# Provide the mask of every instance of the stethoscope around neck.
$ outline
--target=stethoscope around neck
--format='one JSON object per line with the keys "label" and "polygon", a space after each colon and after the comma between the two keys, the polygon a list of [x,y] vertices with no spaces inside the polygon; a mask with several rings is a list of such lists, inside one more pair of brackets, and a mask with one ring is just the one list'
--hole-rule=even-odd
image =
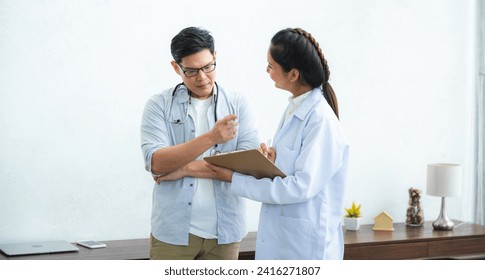
{"label": "stethoscope around neck", "polygon": [[[214,122],[217,122],[217,110],[218,94],[219,92],[217,83],[215,82],[216,93],[213,93],[214,103]],[[185,116],[184,120],[178,119],[173,119],[169,120],[169,123],[176,124],[184,124],[187,122],[188,118],[189,110],[188,105],[185,111]],[[175,95],[177,91],[180,86],[185,86],[184,83],[180,83],[178,84],[177,84],[172,92],[172,99],[170,104],[169,115],[171,118],[172,116],[172,108],[175,97]],[[189,106],[191,105],[191,101],[192,95],[189,89],[187,87],[187,91],[189,96]]]}
{"label": "stethoscope around neck", "polygon": [[[178,84],[177,84],[172,92],[172,97],[169,110],[169,115],[168,113],[169,118],[170,118],[168,122],[172,124],[181,125],[186,123],[188,119],[189,113],[189,106],[191,105],[191,101],[192,95],[190,91],[186,86],[189,97],[188,105],[185,111],[185,116],[183,120],[179,119],[173,119],[172,112],[173,103],[178,89],[181,86],[185,86],[183,82]],[[219,90],[218,85],[215,81],[215,86],[216,92],[213,93],[214,103],[214,123],[216,123],[218,119],[217,118],[217,106]],[[213,148],[211,148],[210,154],[213,155],[218,154],[221,152],[217,149],[219,144],[215,144]]]}

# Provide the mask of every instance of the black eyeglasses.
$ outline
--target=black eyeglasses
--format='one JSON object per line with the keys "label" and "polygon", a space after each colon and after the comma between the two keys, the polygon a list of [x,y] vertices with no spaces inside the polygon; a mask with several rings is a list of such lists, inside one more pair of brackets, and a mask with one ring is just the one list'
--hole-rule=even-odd
{"label": "black eyeglasses", "polygon": [[205,73],[209,73],[214,71],[216,67],[216,63],[214,61],[213,63],[207,64],[207,65],[200,68],[184,68],[178,63],[177,63],[178,65],[186,76],[189,77],[194,77],[198,75],[199,71],[201,71]]}

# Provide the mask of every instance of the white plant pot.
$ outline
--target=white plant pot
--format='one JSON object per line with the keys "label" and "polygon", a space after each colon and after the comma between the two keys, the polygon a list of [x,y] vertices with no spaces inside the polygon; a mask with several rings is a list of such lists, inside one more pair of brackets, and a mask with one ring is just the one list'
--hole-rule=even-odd
{"label": "white plant pot", "polygon": [[344,218],[344,225],[346,230],[355,231],[357,231],[360,227],[360,218]]}

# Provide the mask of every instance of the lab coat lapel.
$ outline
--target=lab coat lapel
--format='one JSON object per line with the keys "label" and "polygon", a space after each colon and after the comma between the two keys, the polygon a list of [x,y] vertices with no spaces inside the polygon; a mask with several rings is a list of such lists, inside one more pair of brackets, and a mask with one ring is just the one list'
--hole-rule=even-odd
{"label": "lab coat lapel", "polygon": [[315,106],[315,104],[319,102],[323,96],[319,88],[315,88],[296,110],[290,120],[284,125],[285,115],[284,113],[280,121],[279,128],[275,135],[274,139],[275,143],[279,140],[279,138],[287,134],[291,134],[294,121],[294,118],[297,118],[301,120],[304,120],[307,114],[310,112],[311,108]]}
{"label": "lab coat lapel", "polygon": [[[285,109],[285,113],[283,113],[282,117],[281,117],[279,125],[274,137],[274,143],[277,143],[282,134],[282,129],[284,125],[285,116],[286,112],[286,110]],[[289,124],[285,125],[288,126],[288,125]]]}

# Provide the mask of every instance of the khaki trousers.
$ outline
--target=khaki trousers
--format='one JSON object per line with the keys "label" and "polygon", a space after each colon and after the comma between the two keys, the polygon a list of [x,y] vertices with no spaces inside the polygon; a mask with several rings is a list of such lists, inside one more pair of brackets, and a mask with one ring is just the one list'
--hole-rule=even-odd
{"label": "khaki trousers", "polygon": [[239,254],[240,242],[238,242],[227,244],[217,244],[217,239],[206,239],[190,234],[189,235],[189,242],[188,246],[182,245],[175,245],[166,243],[158,240],[151,235],[151,242],[150,259],[153,260],[237,260]]}

